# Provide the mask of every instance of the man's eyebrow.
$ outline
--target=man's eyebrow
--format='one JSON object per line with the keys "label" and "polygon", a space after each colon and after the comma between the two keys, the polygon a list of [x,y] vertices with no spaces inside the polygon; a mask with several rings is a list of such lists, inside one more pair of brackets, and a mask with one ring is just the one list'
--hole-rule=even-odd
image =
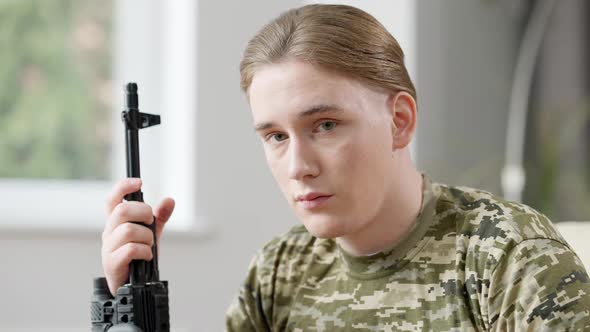
{"label": "man's eyebrow", "polygon": [[332,112],[342,112],[343,110],[339,107],[335,105],[322,105],[324,104],[320,105],[314,106],[304,111],[299,114],[299,117],[304,117],[319,113]]}
{"label": "man's eyebrow", "polygon": [[[344,111],[337,106],[333,105],[328,105],[320,104],[322,105],[317,105],[310,108],[299,113],[298,115],[300,118],[304,117],[308,117],[316,114],[330,112],[337,112],[339,113]],[[255,131],[259,131],[267,129],[273,127],[275,123],[269,122],[263,122],[255,125]]]}

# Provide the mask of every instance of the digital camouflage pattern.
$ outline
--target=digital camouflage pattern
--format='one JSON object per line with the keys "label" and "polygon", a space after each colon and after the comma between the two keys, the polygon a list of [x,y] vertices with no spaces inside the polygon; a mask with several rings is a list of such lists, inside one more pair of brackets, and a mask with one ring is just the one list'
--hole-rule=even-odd
{"label": "digital camouflage pattern", "polygon": [[423,202],[418,221],[405,239],[393,249],[370,256],[356,257],[343,253],[334,240],[314,238],[300,225],[267,244],[252,261],[246,281],[227,312],[227,331],[590,331],[590,283],[588,275],[580,260],[546,217],[525,205],[505,201],[486,192],[463,187],[450,187],[430,182],[425,176]]}

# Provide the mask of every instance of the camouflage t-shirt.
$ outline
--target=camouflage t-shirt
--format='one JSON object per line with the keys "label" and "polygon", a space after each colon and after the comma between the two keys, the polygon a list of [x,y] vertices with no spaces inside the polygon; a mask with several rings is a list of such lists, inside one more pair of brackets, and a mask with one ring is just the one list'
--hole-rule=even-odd
{"label": "camouflage t-shirt", "polygon": [[463,187],[451,187],[431,182],[425,176],[422,208],[416,223],[406,237],[395,248],[369,256],[352,256],[344,252],[333,239],[318,239],[309,234],[303,226],[298,226],[267,244],[255,257],[250,265],[247,278],[228,311],[226,325],[229,331],[590,331],[590,283],[588,275],[580,260],[546,217],[527,206],[503,200],[486,192]]}

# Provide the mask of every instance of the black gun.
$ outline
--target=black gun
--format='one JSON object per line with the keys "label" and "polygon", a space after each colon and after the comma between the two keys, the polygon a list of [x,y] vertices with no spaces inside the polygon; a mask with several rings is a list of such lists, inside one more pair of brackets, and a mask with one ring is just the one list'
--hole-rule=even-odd
{"label": "black gun", "polygon": [[[150,228],[154,237],[154,244],[152,248],[153,257],[152,261],[134,260],[130,263],[130,273],[128,282],[119,288],[115,297],[111,296],[105,277],[94,278],[94,291],[91,303],[91,320],[93,332],[170,332],[168,294],[168,281],[159,281],[158,258],[158,252],[155,228],[155,216],[154,221],[150,226],[138,223]],[[160,124],[160,116],[139,112],[138,105],[137,84],[129,82],[126,86],[126,107],[122,114],[122,119],[125,125],[126,137],[127,176],[139,178],[140,174],[138,130]],[[143,202],[143,194],[141,190],[125,196],[125,200]]]}

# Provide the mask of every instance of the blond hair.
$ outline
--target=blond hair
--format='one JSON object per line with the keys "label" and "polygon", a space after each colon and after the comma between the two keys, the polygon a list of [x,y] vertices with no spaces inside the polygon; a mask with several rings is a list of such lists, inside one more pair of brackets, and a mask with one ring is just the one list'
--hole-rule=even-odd
{"label": "blond hair", "polygon": [[261,29],[248,43],[240,63],[241,89],[247,94],[255,73],[261,66],[280,62],[289,59],[296,59],[355,78],[371,86],[390,92],[405,91],[417,99],[415,89],[404,63],[404,54],[399,44],[380,22],[366,12],[354,7],[343,5],[327,5],[313,4],[287,11]]}

